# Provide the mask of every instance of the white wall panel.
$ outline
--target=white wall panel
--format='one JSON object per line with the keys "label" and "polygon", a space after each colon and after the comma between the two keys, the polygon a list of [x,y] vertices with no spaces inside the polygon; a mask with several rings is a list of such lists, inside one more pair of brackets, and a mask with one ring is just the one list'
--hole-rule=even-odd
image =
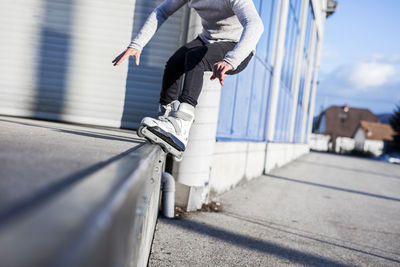
{"label": "white wall panel", "polygon": [[[42,3],[40,1],[6,0],[1,0],[0,17],[0,108],[0,113],[12,114],[25,116],[30,114],[30,103],[21,99],[25,94],[25,92],[32,92],[32,85],[36,83],[36,74],[35,69],[37,58],[36,50],[38,45],[41,19],[43,15]],[[9,96],[13,96],[14,101],[10,101]]]}

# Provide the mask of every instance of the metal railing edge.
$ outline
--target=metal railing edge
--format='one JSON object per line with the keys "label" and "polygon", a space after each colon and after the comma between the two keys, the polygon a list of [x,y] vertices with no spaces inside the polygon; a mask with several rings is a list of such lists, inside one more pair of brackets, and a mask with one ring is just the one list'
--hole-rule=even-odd
{"label": "metal railing edge", "polygon": [[115,266],[146,266],[157,216],[160,191],[161,175],[166,156],[160,147],[145,143],[130,153],[67,188],[47,201],[20,215],[12,221],[0,228],[0,256],[3,267],[12,266]]}

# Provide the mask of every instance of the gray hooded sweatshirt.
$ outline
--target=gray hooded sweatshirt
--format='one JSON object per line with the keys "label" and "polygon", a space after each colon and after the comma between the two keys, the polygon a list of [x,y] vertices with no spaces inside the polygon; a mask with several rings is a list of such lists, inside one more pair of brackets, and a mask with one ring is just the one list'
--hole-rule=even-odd
{"label": "gray hooded sweatshirt", "polygon": [[252,1],[253,0],[166,0],[156,8],[150,15],[136,37],[132,41],[128,47],[135,48],[141,51],[149,41],[165,20],[181,7],[187,3],[189,7],[194,8],[201,18],[203,28],[202,32],[199,36],[205,43],[222,42],[220,41],[238,42],[234,49],[226,54],[224,60],[230,64],[236,69],[241,62],[253,51],[254,51],[264,29],[263,24]]}

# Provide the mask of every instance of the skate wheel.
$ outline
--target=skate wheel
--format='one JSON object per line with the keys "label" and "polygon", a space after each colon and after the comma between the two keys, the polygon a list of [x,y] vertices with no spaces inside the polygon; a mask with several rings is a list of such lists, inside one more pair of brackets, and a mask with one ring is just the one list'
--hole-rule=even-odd
{"label": "skate wheel", "polygon": [[143,130],[145,127],[146,126],[140,126],[138,130],[137,131],[137,135],[140,137],[144,137]]}
{"label": "skate wheel", "polygon": [[183,157],[183,154],[178,155],[180,156],[174,156],[175,161],[179,162],[182,161]]}
{"label": "skate wheel", "polygon": [[161,144],[158,144],[165,153],[169,153],[168,149],[165,145]]}

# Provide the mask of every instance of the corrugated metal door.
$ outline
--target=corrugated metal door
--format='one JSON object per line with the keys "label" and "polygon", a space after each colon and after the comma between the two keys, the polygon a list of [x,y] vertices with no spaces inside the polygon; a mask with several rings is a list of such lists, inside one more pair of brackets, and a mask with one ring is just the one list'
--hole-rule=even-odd
{"label": "corrugated metal door", "polygon": [[[182,11],[169,19],[143,53],[140,71],[135,71],[126,63],[119,67],[112,67],[111,60],[124,49],[132,37],[132,26],[135,33],[147,16],[161,1],[153,1],[139,0],[135,1],[119,0],[110,1],[102,0],[47,0],[37,1],[15,0],[3,0],[0,12],[0,93],[0,114],[13,115],[109,126],[120,127],[122,119],[129,122],[128,126],[136,126],[141,116],[151,114],[150,110],[155,109],[163,65],[168,56],[179,46],[182,22]],[[132,105],[132,96],[137,101]],[[130,74],[127,79],[128,67]],[[124,118],[129,113],[131,117]]]}

